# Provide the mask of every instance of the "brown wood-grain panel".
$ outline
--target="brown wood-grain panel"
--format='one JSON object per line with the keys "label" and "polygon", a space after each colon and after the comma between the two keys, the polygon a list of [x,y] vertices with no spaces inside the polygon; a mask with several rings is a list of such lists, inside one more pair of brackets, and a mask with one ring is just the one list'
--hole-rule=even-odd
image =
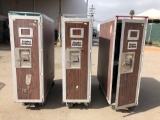
{"label": "brown wood-grain panel", "polygon": [[[29,20],[21,19],[17,19],[13,22],[14,36],[15,44],[15,48],[31,48],[31,54],[32,68],[18,68],[16,69],[17,79],[17,85],[18,99],[40,99],[40,90],[39,73],[39,61],[38,38],[38,21],[36,20]],[[34,28],[33,29],[33,38],[29,38],[32,39],[32,46],[27,47],[23,46],[20,46],[20,39],[18,31],[19,26],[20,27]],[[27,74],[31,74],[31,83],[27,92],[24,92],[24,89],[27,89],[27,86],[25,82],[26,76]]]}
{"label": "brown wood-grain panel", "polygon": [[102,88],[107,99],[109,100],[111,95],[110,94],[111,75],[112,66],[111,66],[113,54],[113,50],[114,36],[114,32],[115,22],[114,20],[103,24],[101,24],[100,29],[99,48],[98,59],[97,77]]}
{"label": "brown wood-grain panel", "polygon": [[[89,22],[75,23],[67,22],[65,23],[66,29],[65,27],[66,34],[65,32],[66,40],[66,49],[69,48],[71,48],[71,40],[82,40],[83,44],[82,50],[81,53],[81,68],[79,69],[66,69],[66,99],[87,99],[87,92],[88,68],[88,53],[89,35]],[[84,28],[84,38],[70,38],[70,28]],[[74,33],[75,35],[79,35],[79,31],[75,31]],[[76,87],[76,86],[79,86],[77,90]]]}
{"label": "brown wood-grain panel", "polygon": [[[142,50],[141,46],[142,44],[143,32],[144,24],[142,23],[125,23],[124,39],[123,48],[123,53],[126,52],[135,52],[135,57],[133,73],[129,73],[123,74],[120,75],[120,83],[118,102],[118,106],[121,106],[130,104],[135,103],[136,94],[138,78],[139,69],[141,53],[141,48]],[[136,30],[140,30],[139,37],[139,39],[137,40],[127,40],[128,34],[128,30],[131,30],[129,29]],[[127,49],[128,45],[128,42],[137,42],[137,49],[135,50],[129,50]]]}
{"label": "brown wood-grain panel", "polygon": [[54,75],[54,23],[50,21],[49,21],[43,17],[43,55],[44,63],[43,61],[44,65],[43,63],[44,71],[44,90],[45,98],[50,88],[52,81],[53,83]]}

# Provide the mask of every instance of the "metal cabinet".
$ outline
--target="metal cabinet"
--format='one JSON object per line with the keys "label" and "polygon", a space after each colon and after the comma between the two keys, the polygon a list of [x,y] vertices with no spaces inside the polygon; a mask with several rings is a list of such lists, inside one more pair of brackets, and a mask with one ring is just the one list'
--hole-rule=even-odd
{"label": "metal cabinet", "polygon": [[63,102],[67,104],[68,107],[72,107],[74,103],[83,103],[87,106],[89,106],[91,99],[91,53],[92,27],[92,18],[65,18],[63,15],[62,20],[62,60],[63,80]]}
{"label": "metal cabinet", "polygon": [[10,33],[11,41],[12,63],[13,73],[14,93],[15,101],[18,102],[23,103],[30,106],[35,106],[34,103],[44,104],[46,98],[54,78],[54,25],[54,21],[43,14],[39,13],[17,12],[9,12],[9,17]]}
{"label": "metal cabinet", "polygon": [[142,63],[143,53],[145,42],[145,35],[146,31],[147,17],[138,17],[138,18],[134,16],[130,17],[131,16],[116,16],[114,19],[101,23],[100,28],[99,50],[98,67],[97,76],[100,86],[102,89],[104,93],[109,104],[113,105],[117,111],[119,109],[130,108],[138,105],[138,99],[140,86],[141,74],[141,69]]}

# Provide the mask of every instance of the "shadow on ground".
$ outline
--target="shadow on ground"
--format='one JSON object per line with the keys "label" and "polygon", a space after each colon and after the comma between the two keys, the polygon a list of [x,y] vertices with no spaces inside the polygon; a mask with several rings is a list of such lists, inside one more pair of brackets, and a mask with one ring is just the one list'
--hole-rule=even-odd
{"label": "shadow on ground", "polygon": [[[143,77],[141,83],[140,93],[139,100],[139,105],[131,112],[124,116],[122,117],[125,117],[143,112],[153,109],[160,106],[160,82],[156,80],[153,78],[147,78]],[[109,106],[102,91],[99,87],[98,81],[96,76],[92,76],[92,84],[91,101],[91,106],[86,108],[84,104],[78,104],[74,105],[72,109],[100,109],[105,107],[109,107]],[[62,80],[55,80],[55,84],[51,89],[47,98],[46,105],[42,106],[38,106],[31,110],[49,109],[55,109],[63,107],[66,107],[66,105],[62,103]],[[120,111],[118,112],[123,112],[121,111]]]}
{"label": "shadow on ground", "polygon": [[139,113],[148,111],[149,110],[153,109],[160,106],[160,82],[157,80],[153,78],[151,78],[143,77],[141,81],[141,86],[140,91],[139,102],[138,106],[134,109],[133,113],[127,114],[129,115],[123,116],[125,117]]}
{"label": "shadow on ground", "polygon": [[[40,106],[38,105],[34,108],[27,108],[30,109],[34,110],[47,109],[55,109],[63,107],[67,107],[66,104],[62,103],[62,81],[61,79],[59,80],[55,80],[55,84],[51,89],[49,93],[47,98],[46,103],[44,106]],[[86,108],[84,104],[76,104],[71,108],[69,109],[98,109],[103,108],[109,106],[107,102],[107,100],[106,100],[104,95],[99,87],[98,80],[97,82],[97,78],[96,76],[92,76],[92,87],[91,102],[91,106]]]}
{"label": "shadow on ground", "polygon": [[60,79],[58,80],[54,80],[54,86],[52,86],[49,92],[46,100],[45,105],[36,105],[36,107],[34,108],[26,108],[29,109],[33,110],[48,109],[55,109],[63,107],[65,107],[65,104],[62,103],[62,80]]}
{"label": "shadow on ground", "polygon": [[0,51],[11,51],[11,49],[10,44],[2,44],[4,45],[0,44]]}
{"label": "shadow on ground", "polygon": [[97,81],[97,76],[92,76],[92,80],[91,91],[91,103],[90,107],[85,107],[85,105],[83,104],[77,104],[72,108],[70,109],[100,109],[106,107],[110,106],[109,105],[100,87],[99,86],[98,79]]}
{"label": "shadow on ground", "polygon": [[2,90],[2,88],[6,85],[4,83],[0,82],[0,90]]}

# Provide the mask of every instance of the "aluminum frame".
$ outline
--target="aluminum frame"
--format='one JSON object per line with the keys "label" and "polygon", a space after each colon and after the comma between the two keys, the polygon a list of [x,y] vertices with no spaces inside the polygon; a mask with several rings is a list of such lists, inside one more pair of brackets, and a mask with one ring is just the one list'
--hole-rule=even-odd
{"label": "aluminum frame", "polygon": [[[43,18],[44,18],[53,23],[54,25],[54,20],[53,20],[44,14],[41,14],[40,18],[41,18],[40,24],[38,25],[42,26],[43,22]],[[49,93],[49,89],[50,90],[49,88],[45,97],[44,94],[45,96],[44,91],[44,90],[43,88],[42,91],[43,95],[41,96],[42,98],[42,102],[46,102],[45,101]],[[42,68],[41,72],[42,70],[41,75],[43,77],[42,84],[44,89],[44,75],[43,76],[44,71],[43,62],[41,65],[42,67]],[[44,59],[43,54],[43,40],[41,44],[41,49],[38,51],[41,52],[42,56],[42,58],[40,58],[44,61],[43,57]],[[43,27],[39,27],[41,28],[39,29],[40,31],[40,35],[39,33],[40,37],[41,38],[43,39],[43,34],[42,30],[43,32]],[[55,64],[54,66],[54,77],[55,75]],[[52,84],[51,82],[50,87],[51,89]],[[55,60],[54,61],[55,63]]]}
{"label": "aluminum frame", "polygon": [[[114,31],[113,44],[112,49],[113,47],[112,51],[114,51],[112,53],[114,54],[115,50],[115,44],[116,34],[115,34],[117,27],[117,18],[115,17],[113,18],[112,18],[103,22],[100,23],[103,24],[104,24],[108,22],[114,21],[115,26],[114,27]],[[112,95],[112,90],[113,76],[113,70],[111,70],[110,74],[111,72],[111,75],[110,80],[111,78],[110,87],[110,98],[109,100],[105,94],[106,93],[102,87],[101,87],[103,92],[106,97],[107,100],[110,105],[113,103],[111,103]],[[111,66],[113,66],[114,62],[114,57],[115,56],[113,55],[111,61]],[[100,83],[99,81],[100,86],[102,86]],[[113,25],[112,28],[113,30]]]}
{"label": "aluminum frame", "polygon": [[138,79],[139,82],[137,84],[138,87],[136,88],[138,88],[136,92],[136,99],[137,97],[136,101],[136,105],[138,105],[138,101],[140,88],[141,77],[142,73],[141,71],[143,64],[143,60],[144,56],[143,58],[144,54],[145,42],[147,31],[147,27],[148,19],[146,19],[144,23],[144,24],[143,39],[142,37],[143,41],[142,39],[141,52],[142,50],[140,60],[139,72],[140,71],[138,75],[139,81]]}
{"label": "aluminum frame", "polygon": [[[120,47],[121,45],[120,49],[121,47],[120,51],[118,69],[118,75],[117,84],[116,95],[115,108],[116,110],[124,108],[133,106],[137,106],[138,104],[138,99],[140,87],[141,73],[142,64],[143,56],[144,48],[145,44],[145,40],[146,28],[148,19],[140,20],[139,19],[137,20],[133,19],[135,20],[131,19],[133,20],[129,19],[123,19],[122,22],[122,27],[121,38],[121,42]],[[120,73],[121,55],[122,56],[124,37],[125,24],[126,22],[135,23],[142,23],[144,24],[143,33],[142,43],[141,48],[142,50],[140,58],[140,63],[139,67],[138,80],[137,84],[136,95],[135,102],[127,105],[121,106],[118,107],[118,101],[119,93],[120,77],[121,74]]]}
{"label": "aluminum frame", "polygon": [[[42,31],[42,26],[40,24],[42,20],[42,15],[38,16],[22,16],[15,14],[11,14],[10,16],[10,13],[8,14],[9,18],[10,34],[11,41],[11,45],[12,61],[12,68],[13,76],[14,92],[14,98],[15,102],[34,103],[32,102],[37,103],[45,102],[44,101],[44,89],[43,91],[44,86],[44,82],[43,79],[44,81],[43,70],[43,51],[42,36],[44,36],[40,33],[42,33],[41,29]],[[17,83],[17,79],[15,65],[15,59],[14,55],[15,51],[14,48],[15,50],[14,38],[13,25],[13,21],[17,19],[33,19],[38,21],[38,35],[39,43],[38,41],[39,55],[39,68],[40,84],[40,99],[28,99],[30,100],[22,99],[18,99]]]}
{"label": "aluminum frame", "polygon": [[[91,55],[92,49],[91,51],[92,41],[91,43],[92,37],[92,26],[93,28],[92,24],[93,20],[92,18],[66,18],[62,16],[61,19],[61,25],[62,29],[61,27],[62,33],[62,75],[63,73],[62,80],[62,84],[63,82],[62,88],[63,102],[67,103],[71,102],[72,103],[90,103],[91,101],[91,71],[92,73],[91,64],[92,64],[91,61]],[[65,44],[65,22],[89,22],[89,30],[88,41],[89,39],[88,48],[88,76],[87,95],[87,99],[80,99],[82,100],[76,99],[66,99],[66,65],[65,60],[66,62],[65,53],[65,49],[66,51]]]}

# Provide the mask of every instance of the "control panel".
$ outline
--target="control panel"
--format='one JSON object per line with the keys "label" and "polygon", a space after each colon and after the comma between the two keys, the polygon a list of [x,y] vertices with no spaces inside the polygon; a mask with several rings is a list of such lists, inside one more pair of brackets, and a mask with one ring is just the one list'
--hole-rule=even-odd
{"label": "control panel", "polygon": [[81,50],[79,49],[67,49],[66,52],[66,69],[80,69],[81,67]]}
{"label": "control panel", "polygon": [[132,73],[134,68],[134,64],[135,52],[125,52],[127,53],[122,53],[121,64],[121,74],[128,73]]}
{"label": "control panel", "polygon": [[16,68],[31,68],[31,49],[29,48],[15,48],[15,60],[16,64],[15,62]]}

